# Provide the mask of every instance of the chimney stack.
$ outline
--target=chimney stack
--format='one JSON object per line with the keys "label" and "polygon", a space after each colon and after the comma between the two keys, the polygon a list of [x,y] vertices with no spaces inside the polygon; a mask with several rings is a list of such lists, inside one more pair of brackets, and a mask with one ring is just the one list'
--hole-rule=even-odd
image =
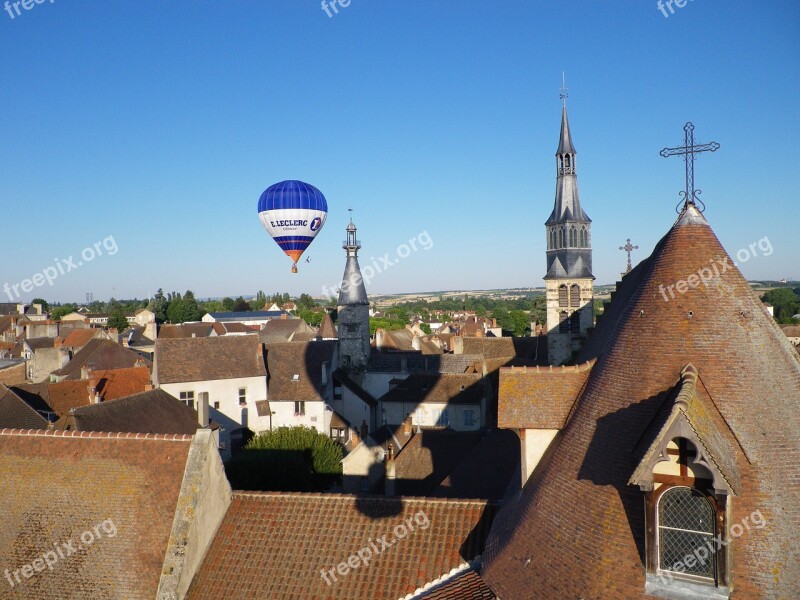
{"label": "chimney stack", "polygon": [[404,436],[410,437],[412,434],[412,418],[410,413],[406,415],[406,416],[403,422],[403,432]]}
{"label": "chimney stack", "polygon": [[394,458],[394,448],[390,442],[387,447],[387,451],[385,457],[385,496],[395,496],[395,486],[396,470]]}
{"label": "chimney stack", "polygon": [[202,429],[208,427],[209,421],[209,392],[200,392],[198,398],[198,406],[197,410],[198,416],[198,423]]}
{"label": "chimney stack", "polygon": [[420,351],[421,347],[420,338],[418,334],[414,333],[413,337],[412,338],[412,348],[417,351]]}

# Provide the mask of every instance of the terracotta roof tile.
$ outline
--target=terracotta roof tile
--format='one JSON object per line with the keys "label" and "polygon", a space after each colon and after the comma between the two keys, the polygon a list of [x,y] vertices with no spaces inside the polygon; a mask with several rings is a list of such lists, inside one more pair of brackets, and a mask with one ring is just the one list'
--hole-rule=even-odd
{"label": "terracotta roof tile", "polygon": [[103,401],[113,400],[146,391],[150,383],[150,370],[146,367],[131,367],[131,368],[91,371],[90,380],[96,383],[96,388]]}
{"label": "terracotta roof tile", "polygon": [[426,600],[495,600],[496,597],[486,583],[483,581],[475,570],[470,567],[460,571],[454,576],[447,579],[447,581],[416,597]]}
{"label": "terracotta roof tile", "polygon": [[192,434],[198,429],[198,419],[197,412],[161,389],[156,389],[129,396],[124,398],[95,403],[72,410],[58,421],[55,428],[82,431],[124,432],[150,434]]}
{"label": "terracotta roof tile", "polygon": [[498,401],[498,426],[504,428],[527,429],[561,429],[565,423],[572,407],[587,381],[594,361],[577,366],[565,367],[501,368],[500,375]]}
{"label": "terracotta roof tile", "polygon": [[[186,436],[147,436],[132,434],[76,434],[48,431],[1,430],[0,435],[0,471],[5,475],[0,491],[0,512],[3,516],[3,526],[0,530],[0,564],[13,570],[28,564],[58,543],[73,542],[78,554],[65,556],[52,570],[46,569],[10,588],[5,581],[3,597],[44,600],[61,600],[66,596],[89,598],[155,598],[192,437]],[[81,535],[106,521],[108,525],[90,545],[81,543]]]}
{"label": "terracotta roof tile", "polygon": [[112,340],[94,338],[88,341],[73,357],[67,365],[52,374],[69,380],[80,379],[82,368],[85,366],[92,369],[112,369],[134,367],[137,363],[151,366],[150,361],[138,354],[121,346]]}
{"label": "terracotta roof tile", "polygon": [[268,372],[268,394],[270,401],[324,401],[322,374],[323,364],[327,363],[327,371],[329,378],[337,342],[332,340],[324,341],[275,343],[266,345]]}
{"label": "terracotta roof tile", "polygon": [[169,339],[160,338],[156,341],[154,378],[159,384],[174,383],[190,381],[201,381],[266,376],[262,346],[257,336],[251,335],[199,338]]}
{"label": "terracotta roof tile", "polygon": [[[700,214],[691,206],[657,245],[651,255],[624,277],[621,286],[577,360],[598,359],[567,423],[535,477],[497,516],[486,550],[481,575],[497,595],[504,598],[548,598],[559,597],[643,598],[645,586],[642,550],[644,543],[643,492],[628,483],[638,463],[633,451],[688,362],[694,364],[722,422],[717,423],[710,412],[708,427],[723,436],[727,426],[743,450],[732,457],[741,478],[741,493],[730,501],[732,524],[759,509],[768,523],[767,530],[747,533],[730,544],[732,587],[737,598],[797,597],[800,592],[800,549],[795,540],[800,521],[800,365],[789,343]],[[700,284],[670,298],[669,286],[702,272],[709,285]],[[530,558],[536,568],[520,567]]]}
{"label": "terracotta roof tile", "polygon": [[481,375],[477,374],[413,373],[404,380],[380,398],[379,402],[401,402],[413,405],[424,403],[477,404],[487,397],[488,391]]}
{"label": "terracotta roof tile", "polygon": [[[419,589],[479,555],[495,508],[483,501],[465,501],[413,498],[362,497],[326,494],[235,493],[227,513],[187,595],[190,600],[205,598],[278,598],[282,600],[385,599],[396,600]],[[376,542],[384,536],[389,546],[366,567],[354,568],[344,576],[336,572],[337,566],[373,542],[379,551],[383,546]],[[410,522],[416,527],[402,539],[393,537],[395,529]],[[335,581],[328,574],[329,586],[320,573],[334,568]]]}

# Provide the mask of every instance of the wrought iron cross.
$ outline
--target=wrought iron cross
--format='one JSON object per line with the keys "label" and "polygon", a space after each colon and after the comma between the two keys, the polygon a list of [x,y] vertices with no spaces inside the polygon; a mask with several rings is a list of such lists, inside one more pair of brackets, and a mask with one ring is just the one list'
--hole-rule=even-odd
{"label": "wrought iron cross", "polygon": [[660,153],[661,157],[668,157],[678,155],[683,155],[685,163],[685,191],[680,193],[684,201],[684,208],[690,204],[695,205],[696,201],[703,205],[701,212],[705,211],[705,206],[698,196],[702,191],[698,189],[696,190],[694,186],[694,162],[695,154],[707,151],[715,151],[721,147],[717,142],[712,142],[705,144],[694,144],[694,125],[688,121],[684,127],[685,137],[685,145],[680,147],[662,149]]}
{"label": "wrought iron cross", "polygon": [[631,245],[631,241],[629,237],[625,246],[619,247],[619,250],[627,252],[627,265],[626,274],[630,272],[632,269],[631,256],[631,252],[634,250],[639,249],[638,245]]}

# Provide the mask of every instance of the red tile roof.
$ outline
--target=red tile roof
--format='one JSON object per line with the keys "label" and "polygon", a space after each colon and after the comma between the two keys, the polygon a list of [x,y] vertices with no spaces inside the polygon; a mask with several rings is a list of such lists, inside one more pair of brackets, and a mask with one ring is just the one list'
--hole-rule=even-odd
{"label": "red tile roof", "polygon": [[332,340],[307,342],[290,342],[266,344],[268,372],[268,394],[270,401],[324,401],[322,374],[322,365],[327,363],[327,375],[331,378],[331,367],[337,342]]}
{"label": "red tile roof", "polygon": [[75,348],[81,348],[87,344],[90,340],[101,336],[103,333],[96,329],[72,329],[64,338],[61,345],[63,346]]}
{"label": "red tile roof", "polygon": [[426,600],[495,600],[496,597],[474,569],[470,568],[466,568],[455,575],[449,578],[443,583],[422,594],[419,598]]}
{"label": "red tile roof", "polygon": [[90,381],[95,382],[96,388],[103,401],[113,400],[146,391],[150,383],[150,370],[144,366],[119,369],[91,371],[90,376]]}
{"label": "red tile roof", "polygon": [[[235,493],[227,513],[187,595],[187,599],[214,598],[256,598],[289,600],[344,599],[396,600],[443,576],[479,555],[495,508],[483,501],[447,500],[416,498],[361,497],[331,494],[267,493]],[[336,570],[338,565],[365,548],[370,549],[370,541],[383,553],[376,555],[367,567],[354,568],[343,577]],[[416,528],[402,539],[395,538],[395,531],[403,535],[402,525],[410,523]],[[327,584],[321,573],[334,568],[335,581],[329,574]],[[390,547],[386,548],[378,542],[383,536]]]}
{"label": "red tile roof", "polygon": [[[4,478],[0,491],[0,512],[3,516],[3,525],[0,529],[0,565],[12,571],[32,562],[57,544],[72,543],[78,554],[65,556],[50,570],[46,569],[10,588],[5,580],[3,596],[23,599],[60,600],[66,597],[99,598],[155,598],[191,442],[191,436],[150,436],[131,434],[70,433],[47,431],[1,430],[0,435],[0,469]],[[89,545],[82,543],[81,535],[101,525],[98,537]]]}
{"label": "red tile roof", "polygon": [[[800,366],[785,335],[764,310],[758,298],[699,213],[691,206],[657,245],[651,256],[624,277],[620,288],[579,357],[581,361],[598,358],[573,413],[535,477],[498,515],[488,543],[481,575],[497,595],[504,598],[641,598],[645,590],[643,492],[628,483],[638,464],[634,451],[688,362],[692,363],[720,416],[719,423],[711,413],[706,418],[720,445],[725,443],[725,426],[742,449],[731,456],[741,479],[741,493],[730,500],[732,524],[760,509],[769,526],[746,534],[729,545],[734,598],[791,598],[800,596],[800,549],[796,539],[800,516]],[[670,299],[668,287],[699,273],[708,277],[708,286],[701,283]]]}
{"label": "red tile roof", "polygon": [[47,384],[47,396],[46,401],[52,409],[59,417],[65,415],[71,409],[91,404],[90,383],[88,380],[81,380],[79,379]]}

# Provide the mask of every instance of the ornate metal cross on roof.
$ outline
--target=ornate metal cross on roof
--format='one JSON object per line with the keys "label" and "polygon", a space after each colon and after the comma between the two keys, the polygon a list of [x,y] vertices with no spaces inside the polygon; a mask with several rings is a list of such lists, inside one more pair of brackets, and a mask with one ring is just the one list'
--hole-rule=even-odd
{"label": "ornate metal cross on roof", "polygon": [[631,240],[629,237],[625,246],[618,247],[620,248],[618,249],[627,252],[627,268],[625,272],[627,275],[632,269],[631,256],[631,252],[634,250],[639,249],[638,245],[631,245]]}
{"label": "ornate metal cross on roof", "polygon": [[684,127],[685,135],[685,145],[680,147],[662,149],[660,153],[661,157],[668,157],[678,155],[683,155],[685,163],[685,182],[686,190],[680,193],[684,201],[683,208],[685,208],[690,204],[696,206],[695,202],[699,202],[703,207],[700,212],[705,211],[705,206],[700,199],[698,195],[702,191],[694,189],[694,155],[706,151],[715,151],[721,147],[717,142],[712,142],[705,144],[694,144],[694,125],[688,121]]}

